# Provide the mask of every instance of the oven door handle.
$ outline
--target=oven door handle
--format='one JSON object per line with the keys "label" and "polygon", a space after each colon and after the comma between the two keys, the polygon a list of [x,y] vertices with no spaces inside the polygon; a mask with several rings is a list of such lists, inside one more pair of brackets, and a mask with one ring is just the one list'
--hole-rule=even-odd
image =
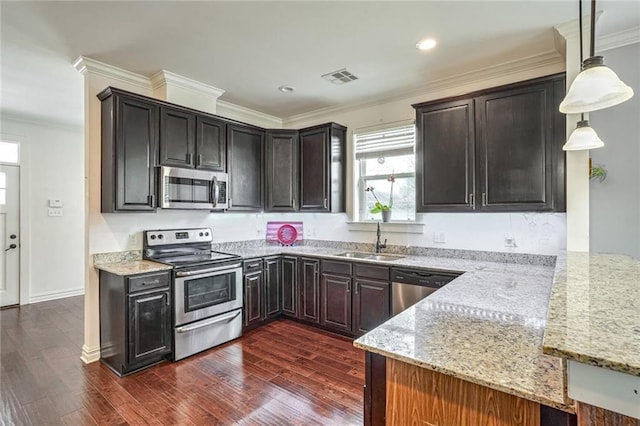
{"label": "oven door handle", "polygon": [[238,311],[227,314],[213,319],[208,321],[198,323],[197,325],[179,327],[174,330],[178,333],[185,333],[205,327],[224,322],[229,322],[234,319],[243,312],[239,309]]}
{"label": "oven door handle", "polygon": [[228,265],[222,267],[205,269],[201,269],[193,271],[180,271],[176,272],[176,277],[186,277],[205,274],[207,273],[221,271],[235,268],[239,268],[241,265],[239,262],[238,264]]}

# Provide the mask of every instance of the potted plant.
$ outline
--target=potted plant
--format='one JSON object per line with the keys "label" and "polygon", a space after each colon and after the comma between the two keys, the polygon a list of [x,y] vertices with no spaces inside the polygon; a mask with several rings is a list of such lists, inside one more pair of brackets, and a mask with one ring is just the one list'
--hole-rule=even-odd
{"label": "potted plant", "polygon": [[379,200],[374,191],[374,187],[368,186],[365,190],[366,192],[370,192],[373,196],[375,200],[374,207],[370,209],[370,213],[374,214],[381,213],[383,222],[389,222],[391,215],[391,209],[393,205],[393,185],[395,181],[395,177],[392,173],[392,175],[388,176],[387,181],[391,183],[390,193],[389,200],[389,204],[384,204]]}

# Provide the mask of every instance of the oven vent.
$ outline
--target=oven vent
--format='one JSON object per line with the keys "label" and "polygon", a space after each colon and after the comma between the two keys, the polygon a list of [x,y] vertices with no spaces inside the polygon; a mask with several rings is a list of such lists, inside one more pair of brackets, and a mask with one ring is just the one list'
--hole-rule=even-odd
{"label": "oven vent", "polygon": [[321,77],[326,80],[336,85],[340,85],[354,81],[359,78],[345,69],[345,68],[339,70],[322,75]]}

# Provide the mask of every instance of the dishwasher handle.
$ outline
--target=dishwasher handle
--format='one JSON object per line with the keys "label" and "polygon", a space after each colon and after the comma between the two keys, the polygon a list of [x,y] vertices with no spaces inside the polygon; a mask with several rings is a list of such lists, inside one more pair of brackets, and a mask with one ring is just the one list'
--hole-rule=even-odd
{"label": "dishwasher handle", "polygon": [[421,286],[439,288],[447,284],[459,275],[453,274],[449,274],[437,272],[411,270],[407,270],[392,268],[391,275],[391,281],[395,283],[411,284]]}

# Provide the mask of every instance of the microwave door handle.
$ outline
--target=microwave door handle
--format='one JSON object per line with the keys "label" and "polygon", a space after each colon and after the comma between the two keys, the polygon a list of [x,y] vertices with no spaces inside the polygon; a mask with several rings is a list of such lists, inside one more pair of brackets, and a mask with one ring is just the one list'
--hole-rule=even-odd
{"label": "microwave door handle", "polygon": [[218,186],[218,181],[217,177],[214,176],[211,181],[210,193],[211,201],[212,204],[214,208],[217,206],[218,195],[219,191]]}

